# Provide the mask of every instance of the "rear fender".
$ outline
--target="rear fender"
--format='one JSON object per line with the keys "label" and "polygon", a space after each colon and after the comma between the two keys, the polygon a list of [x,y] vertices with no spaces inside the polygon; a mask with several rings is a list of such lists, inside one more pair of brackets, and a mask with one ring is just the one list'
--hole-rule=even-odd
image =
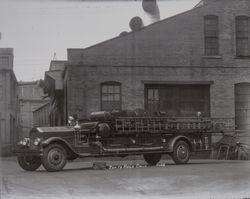
{"label": "rear fender", "polygon": [[49,138],[41,142],[41,146],[44,148],[50,144],[54,143],[58,143],[62,145],[65,149],[66,150],[68,155],[74,155],[79,156],[70,145],[67,141],[59,137],[52,137],[50,138]]}
{"label": "rear fender", "polygon": [[176,136],[170,139],[168,143],[169,149],[169,151],[173,152],[174,148],[174,146],[177,142],[182,140],[183,141],[187,142],[188,146],[189,145],[191,152],[193,149],[192,143],[191,141],[188,137],[184,136],[183,136],[179,135],[181,136]]}

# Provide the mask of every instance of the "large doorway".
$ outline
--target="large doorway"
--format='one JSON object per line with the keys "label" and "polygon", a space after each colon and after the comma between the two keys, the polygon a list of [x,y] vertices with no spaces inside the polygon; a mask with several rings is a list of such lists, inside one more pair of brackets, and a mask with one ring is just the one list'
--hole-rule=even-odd
{"label": "large doorway", "polygon": [[147,111],[150,115],[155,115],[155,113],[161,111],[166,112],[166,115],[172,117],[192,117],[196,116],[197,112],[201,112],[205,116],[210,116],[210,85],[145,85],[145,107]]}

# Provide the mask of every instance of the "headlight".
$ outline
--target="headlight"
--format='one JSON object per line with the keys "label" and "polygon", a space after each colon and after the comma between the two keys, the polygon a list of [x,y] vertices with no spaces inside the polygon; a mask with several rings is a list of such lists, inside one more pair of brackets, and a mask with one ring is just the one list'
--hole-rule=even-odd
{"label": "headlight", "polygon": [[30,142],[30,139],[29,138],[25,138],[17,143],[19,144],[17,145],[28,146],[29,146]]}
{"label": "headlight", "polygon": [[40,138],[36,138],[34,141],[34,145],[36,146],[40,144],[39,143],[41,142],[41,139]]}

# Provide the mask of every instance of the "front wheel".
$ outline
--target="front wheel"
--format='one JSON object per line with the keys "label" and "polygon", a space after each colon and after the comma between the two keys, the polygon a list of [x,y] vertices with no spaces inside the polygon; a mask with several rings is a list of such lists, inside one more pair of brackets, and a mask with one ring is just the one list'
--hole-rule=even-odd
{"label": "front wheel", "polygon": [[66,164],[67,160],[67,154],[63,146],[59,144],[55,143],[52,143],[44,149],[44,155],[43,153],[42,163],[45,169],[50,172],[53,172],[62,170]]}
{"label": "front wheel", "polygon": [[185,164],[189,161],[190,155],[190,148],[188,144],[186,143],[188,142],[182,141],[178,141],[174,146],[174,148],[172,156],[173,161],[177,164]]}
{"label": "front wheel", "polygon": [[41,163],[41,158],[38,156],[27,156],[21,155],[17,157],[18,164],[19,164],[21,168],[27,171],[34,171],[40,167]]}

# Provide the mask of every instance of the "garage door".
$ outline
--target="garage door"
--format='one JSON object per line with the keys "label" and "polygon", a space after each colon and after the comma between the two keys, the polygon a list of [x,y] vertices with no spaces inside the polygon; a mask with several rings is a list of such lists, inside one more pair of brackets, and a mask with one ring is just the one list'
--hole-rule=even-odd
{"label": "garage door", "polygon": [[235,87],[235,120],[236,128],[240,130],[250,130],[250,83],[244,83],[240,84],[236,84]]}
{"label": "garage door", "polygon": [[155,115],[155,112],[162,111],[166,112],[167,116],[176,117],[192,117],[196,116],[197,112],[202,112],[206,116],[210,116],[210,85],[145,85],[145,102],[146,109],[151,115]]}

